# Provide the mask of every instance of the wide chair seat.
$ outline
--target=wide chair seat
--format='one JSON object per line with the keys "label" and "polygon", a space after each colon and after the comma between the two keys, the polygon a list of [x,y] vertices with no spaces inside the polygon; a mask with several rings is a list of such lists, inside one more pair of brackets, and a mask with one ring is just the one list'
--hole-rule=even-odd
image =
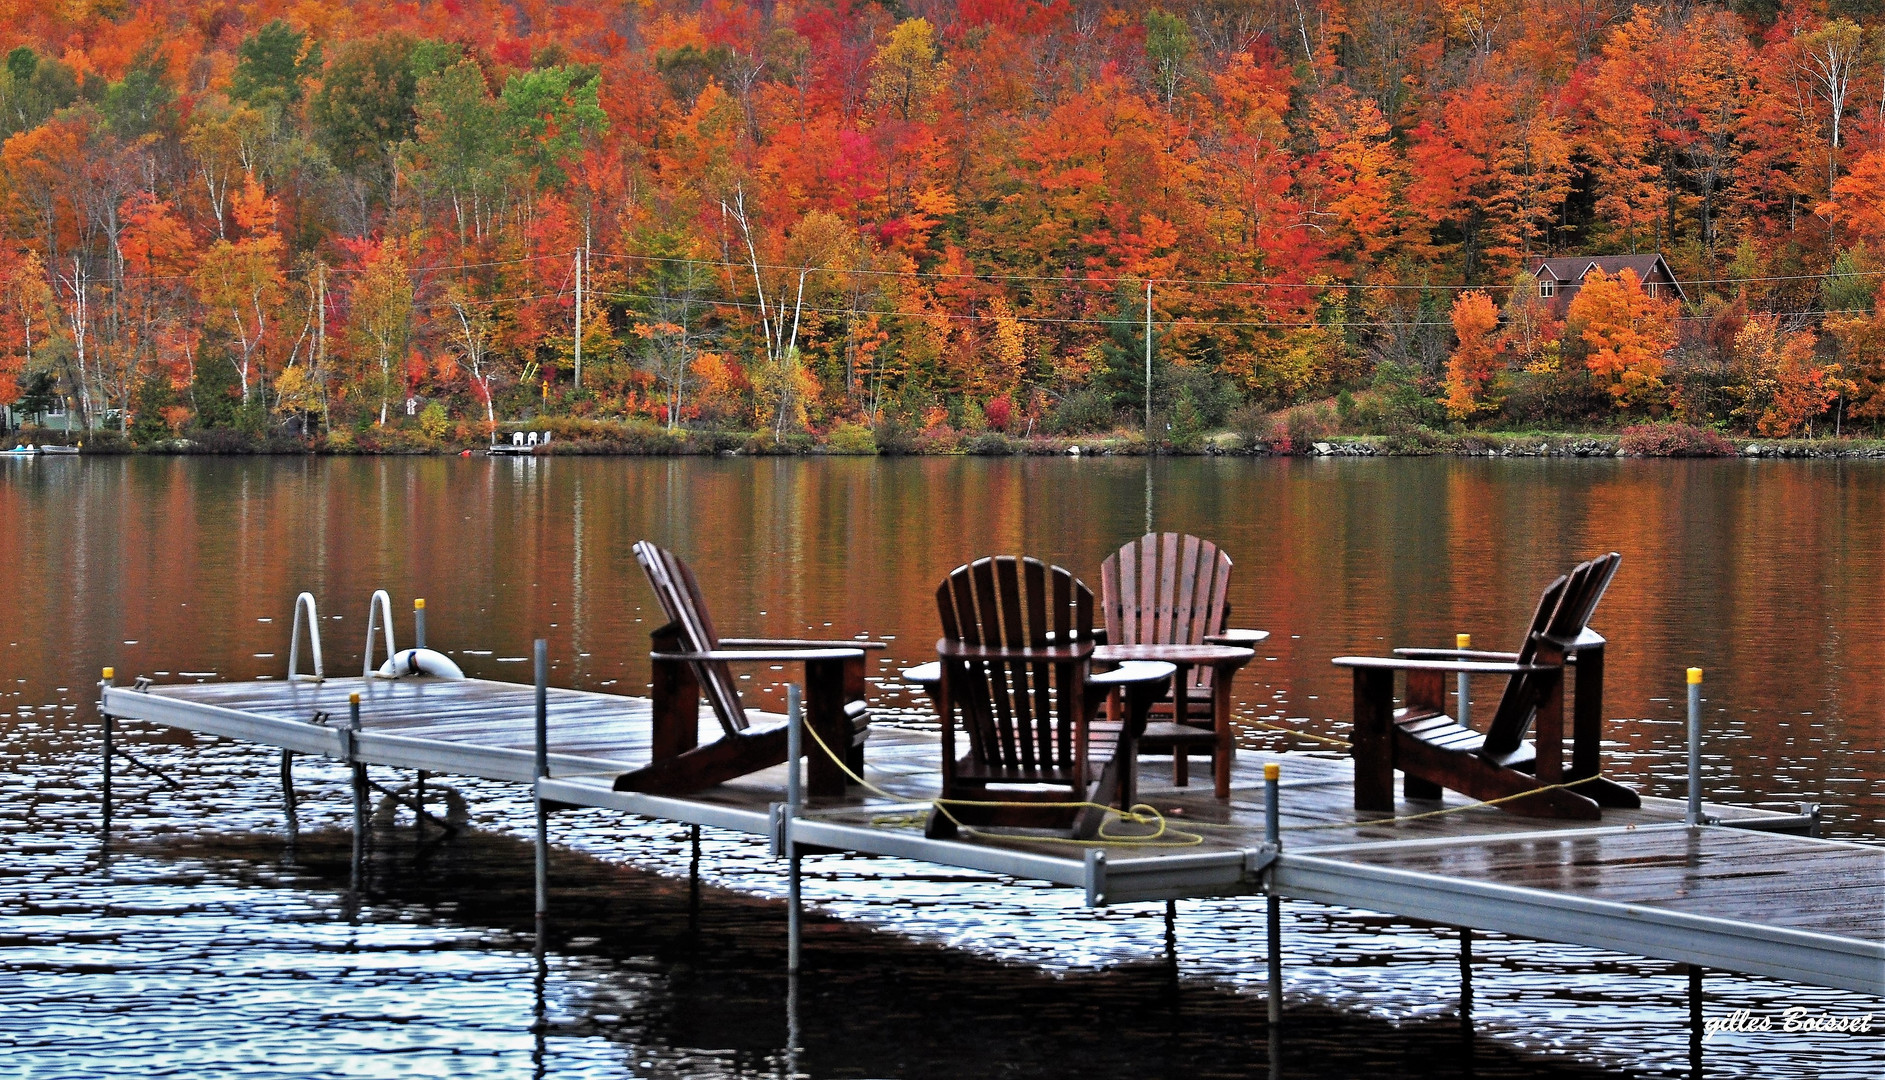
{"label": "wide chair seat", "polygon": [[[1438,800],[1446,788],[1480,800],[1497,800],[1505,812],[1538,817],[1597,820],[1603,808],[1640,807],[1637,793],[1600,775],[1603,638],[1588,625],[1622,558],[1615,552],[1579,564],[1545,588],[1520,648],[1515,652],[1399,648],[1392,657],[1339,656],[1333,663],[1354,670],[1355,809],[1365,812],[1393,812],[1393,772],[1402,771],[1407,799]],[[1447,714],[1445,676],[1503,675],[1508,679],[1494,716],[1483,734]],[[1565,770],[1563,756],[1565,673],[1577,668],[1577,701],[1571,769]],[[1395,674],[1406,675],[1405,708],[1393,708]]]}
{"label": "wide chair seat", "polygon": [[[864,661],[867,651],[885,648],[882,642],[718,637],[691,569],[673,553],[643,539],[633,549],[669,622],[651,632],[653,671],[652,761],[646,766],[616,778],[614,789],[667,794],[690,793],[786,762],[788,751],[788,719],[784,715],[747,708],[729,666],[734,663],[798,663],[804,667],[804,722],[819,740],[806,739],[807,791],[814,797],[842,797],[848,779],[845,770],[861,775],[869,722]],[[704,694],[722,728],[721,738],[700,744],[699,701]]]}
{"label": "wide chair seat", "polygon": [[[1219,645],[1251,648],[1270,637],[1266,631],[1230,627],[1229,583],[1233,560],[1213,543],[1191,534],[1147,533],[1107,556],[1101,566],[1101,601],[1106,645]],[[1153,705],[1151,717],[1137,744],[1140,753],[1172,755],[1174,784],[1189,785],[1189,755],[1209,757],[1216,772],[1219,751],[1234,755],[1234,746],[1222,747],[1215,731],[1216,673],[1209,664],[1194,667]]]}
{"label": "wide chair seat", "polygon": [[[943,636],[937,643],[939,661],[906,670],[903,676],[929,693],[942,724],[942,795],[925,831],[934,838],[952,837],[960,826],[1058,829],[1076,838],[1091,838],[1099,833],[1109,808],[1131,806],[1136,742],[1154,698],[1177,670],[1170,663],[1132,662],[1102,673],[1092,670],[1095,639],[1091,590],[1064,569],[1029,558],[993,557],[956,568],[936,591]],[[1098,708],[1116,689],[1125,695],[1128,715],[1120,721],[1099,720]]]}

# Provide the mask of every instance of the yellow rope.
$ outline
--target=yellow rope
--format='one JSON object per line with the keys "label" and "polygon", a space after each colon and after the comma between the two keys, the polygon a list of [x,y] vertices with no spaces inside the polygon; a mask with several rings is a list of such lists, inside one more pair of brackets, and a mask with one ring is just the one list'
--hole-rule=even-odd
{"label": "yellow rope", "polygon": [[[1169,827],[1168,819],[1152,805],[1138,802],[1129,811],[1089,801],[1041,802],[1014,802],[934,798],[927,801],[959,828],[983,836],[1037,843],[1059,843],[1093,846],[1189,847],[1203,844],[1204,836]],[[1096,840],[1055,837],[1012,837],[968,827],[947,810],[948,805],[977,806],[1095,809],[1136,824],[1156,823],[1157,831],[1145,836],[1124,837],[1107,834],[1103,822]],[[1373,827],[1422,820],[1462,811],[1495,806],[1555,790],[1564,790],[1607,777],[1603,773],[1494,798],[1409,815],[1310,825],[1284,826],[1279,830],[1288,832]],[[899,796],[868,782],[830,749],[812,724],[802,725],[821,749],[854,783],[881,797],[898,800]],[[915,827],[924,823],[915,815],[885,815],[871,820],[872,827]],[[1186,820],[1187,828],[1248,830],[1248,825]],[[1160,840],[1168,834],[1183,839]]]}
{"label": "yellow rope", "polygon": [[[933,798],[927,801],[958,828],[983,836],[1037,843],[1066,843],[1089,846],[1188,847],[1203,844],[1203,836],[1169,828],[1164,815],[1144,802],[1125,810],[1086,800],[1058,801],[1000,801]],[[1086,840],[1056,837],[1008,837],[965,825],[948,810],[949,805],[965,806],[1095,809],[1136,824],[1156,823],[1157,831],[1145,836],[1122,836],[1107,833],[1103,821],[1095,839]],[[896,800],[900,797],[869,782],[832,751],[813,724],[801,723],[802,727],[826,755],[850,780],[881,797]],[[901,824],[910,820],[910,815],[885,817],[883,821]],[[1162,840],[1168,833],[1180,839]],[[878,825],[878,819],[872,819],[872,826]]]}
{"label": "yellow rope", "polygon": [[1308,739],[1346,748],[1352,747],[1352,742],[1338,737],[1327,736],[1280,725],[1268,723],[1264,721],[1246,718],[1243,722],[1267,729],[1299,736]]}
{"label": "yellow rope", "polygon": [[1462,811],[1499,805],[1541,793],[1570,788],[1599,779],[1608,779],[1600,773],[1589,777],[1545,786],[1494,799],[1463,804],[1420,813],[1393,817],[1311,825],[1287,826],[1281,831],[1304,831],[1345,828],[1354,828],[1393,824],[1431,818]]}

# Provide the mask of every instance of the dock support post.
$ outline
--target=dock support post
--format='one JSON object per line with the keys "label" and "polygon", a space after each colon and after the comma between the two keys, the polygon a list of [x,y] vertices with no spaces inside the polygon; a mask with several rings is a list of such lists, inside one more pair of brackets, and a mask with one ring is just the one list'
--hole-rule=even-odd
{"label": "dock support post", "polygon": [[416,772],[414,804],[415,818],[415,833],[417,841],[422,845],[424,840],[425,800],[425,782],[427,778],[427,771],[422,769]]}
{"label": "dock support post", "polygon": [[293,755],[291,750],[283,749],[281,755],[280,772],[284,801],[284,812],[288,844],[292,847],[298,842],[298,804],[293,782],[292,761]]}
{"label": "dock support post", "polygon": [[1687,728],[1688,774],[1688,801],[1686,823],[1691,829],[1702,824],[1700,748],[1701,728],[1701,688],[1703,673],[1702,668],[1688,668],[1687,674],[1688,709]]}
{"label": "dock support post", "polygon": [[1165,907],[1165,942],[1168,959],[1176,963],[1176,899],[1167,899]]}
{"label": "dock support post", "polygon": [[[114,717],[101,709],[101,716],[103,731],[102,782],[102,834],[108,838],[112,823],[112,761],[114,750]],[[112,686],[115,675],[114,667],[105,667],[102,672],[101,685],[101,703],[103,699],[103,688]]]}
{"label": "dock support post", "polygon": [[415,648],[422,649],[426,648],[426,602],[424,598],[414,598],[414,609]]}
{"label": "dock support post", "polygon": [[[1463,727],[1470,727],[1470,675],[1463,671],[1457,674],[1457,721]],[[1463,651],[1471,649],[1471,634],[1459,633],[1456,637],[1456,649]]]}
{"label": "dock support post", "polygon": [[357,895],[360,891],[363,877],[363,863],[366,837],[368,786],[366,767],[356,759],[355,740],[361,728],[361,704],[360,693],[350,693],[349,738],[347,742],[347,755],[352,771],[353,829],[350,880],[350,890]]}
{"label": "dock support post", "polygon": [[1703,1073],[1702,1059],[1704,1031],[1702,985],[1703,969],[1699,965],[1689,964],[1688,969],[1690,1040],[1690,1060],[1692,1080],[1701,1080]]}
{"label": "dock support post", "polygon": [[[1273,1039],[1279,1029],[1282,1017],[1282,989],[1280,900],[1272,884],[1267,896],[1268,1008],[1267,1018]],[[1265,793],[1265,841],[1280,850],[1279,794],[1280,764],[1272,762],[1264,765]]]}
{"label": "dock support post", "polygon": [[800,969],[801,947],[801,858],[793,834],[793,825],[801,806],[802,703],[800,686],[788,683],[787,807],[784,828],[784,844],[788,860],[788,974],[797,975]]}
{"label": "dock support post", "polygon": [[690,824],[690,910],[697,910],[700,896],[700,882],[699,878],[701,854],[700,841],[700,825]]}
{"label": "dock support post", "polygon": [[1472,951],[1472,928],[1463,926],[1460,929],[1460,1013],[1463,1031],[1470,1036],[1473,995],[1471,979]]}
{"label": "dock support post", "polygon": [[[536,822],[535,847],[535,936],[537,953],[543,955],[546,943],[548,872],[547,813],[539,786],[533,785]],[[539,638],[534,642],[535,676],[535,772],[539,783],[549,775],[547,756],[547,640]]]}

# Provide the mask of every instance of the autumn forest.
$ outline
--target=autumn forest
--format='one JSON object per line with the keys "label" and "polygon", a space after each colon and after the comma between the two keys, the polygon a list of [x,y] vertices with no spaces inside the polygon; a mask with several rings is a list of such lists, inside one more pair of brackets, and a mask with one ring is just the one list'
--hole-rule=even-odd
{"label": "autumn forest", "polygon": [[[1765,436],[1875,431],[1885,419],[1885,2],[1628,4],[1619,0],[1177,0],[1163,7],[1088,0],[385,2],[0,1],[0,401],[21,421],[57,412],[140,445],[219,431],[367,446],[392,431],[438,444],[474,442],[517,420],[733,433],[774,443],[890,441],[907,432],[1065,434],[1132,429],[1178,446],[1226,425],[1250,434],[1602,427],[1662,419]],[[1533,276],[1541,257],[1661,254],[1680,290],[1598,270],[1565,302]]]}

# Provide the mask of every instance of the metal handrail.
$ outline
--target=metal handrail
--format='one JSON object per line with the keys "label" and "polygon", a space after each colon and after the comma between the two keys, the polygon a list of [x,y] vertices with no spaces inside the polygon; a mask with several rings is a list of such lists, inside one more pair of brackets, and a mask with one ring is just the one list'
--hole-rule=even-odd
{"label": "metal handrail", "polygon": [[[383,590],[376,590],[370,598],[362,679],[372,678],[375,674],[373,643],[375,628],[383,629],[383,640],[387,657],[390,661],[397,653],[393,635],[393,618],[389,593]],[[384,618],[383,625],[378,621],[382,613]]]}
{"label": "metal handrail", "polygon": [[[315,597],[310,592],[301,592],[295,600],[290,655],[288,661],[288,681],[324,681],[324,671]],[[303,676],[297,672],[301,637],[301,617],[304,607],[307,614],[314,672],[311,677]]]}

